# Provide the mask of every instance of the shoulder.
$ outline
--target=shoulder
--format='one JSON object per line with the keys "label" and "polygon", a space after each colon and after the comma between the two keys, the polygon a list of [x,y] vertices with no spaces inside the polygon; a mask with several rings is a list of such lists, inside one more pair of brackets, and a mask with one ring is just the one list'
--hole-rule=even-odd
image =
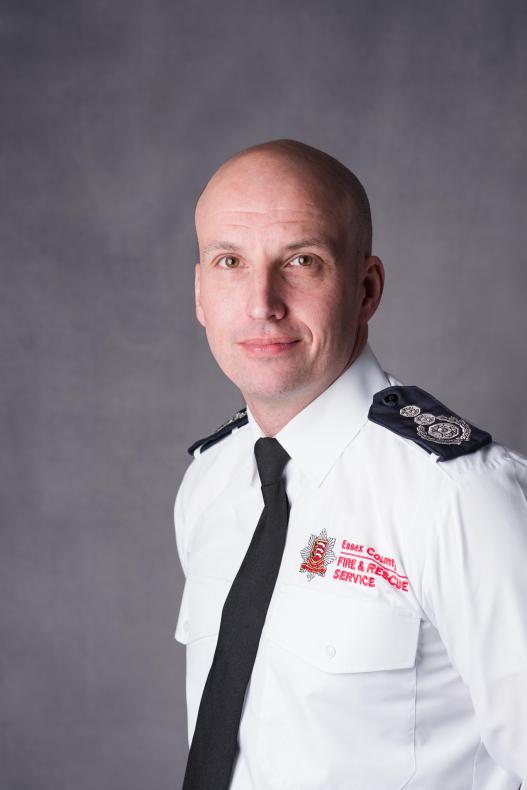
{"label": "shoulder", "polygon": [[184,475],[178,490],[179,507],[186,517],[192,518],[218,496],[239,477],[241,471],[252,459],[251,435],[245,410],[240,410],[214,432],[192,444],[187,451],[194,457]]}
{"label": "shoulder", "polygon": [[244,407],[236,412],[227,420],[220,425],[215,431],[201,439],[196,440],[188,449],[189,454],[197,457],[210,448],[234,432],[248,423],[247,408]]}
{"label": "shoulder", "polygon": [[527,458],[493,440],[489,434],[458,415],[418,387],[391,386],[375,394],[370,408],[365,450],[373,449],[377,489],[380,497],[388,497],[391,511],[403,527],[400,534],[409,567],[413,567],[417,586],[422,585],[426,567],[430,571],[440,556],[455,564],[452,553],[465,557],[467,549],[476,556],[490,558],[500,552],[510,560],[516,552],[525,555],[527,535]]}
{"label": "shoulder", "polygon": [[437,495],[442,488],[441,479],[448,490],[453,490],[469,485],[471,480],[483,486],[487,485],[491,488],[506,480],[513,481],[525,490],[527,482],[527,458],[494,441],[489,433],[453,411],[429,393],[416,386],[394,384],[376,393],[373,398],[368,415],[369,422],[381,433],[382,447],[393,446],[391,458],[401,470],[409,485],[426,482],[425,489],[435,485]]}

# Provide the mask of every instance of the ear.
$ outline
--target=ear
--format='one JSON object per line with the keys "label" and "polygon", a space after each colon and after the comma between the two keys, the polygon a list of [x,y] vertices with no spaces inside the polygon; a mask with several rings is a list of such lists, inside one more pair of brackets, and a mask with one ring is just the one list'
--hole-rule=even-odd
{"label": "ear", "polygon": [[200,265],[198,262],[195,266],[195,305],[196,315],[197,319],[201,325],[205,327],[205,318],[201,302],[200,275]]}
{"label": "ear", "polygon": [[362,291],[362,299],[359,316],[359,323],[367,323],[376,311],[382,296],[385,276],[383,262],[376,256],[368,256],[365,260],[363,266],[363,274],[361,283]]}

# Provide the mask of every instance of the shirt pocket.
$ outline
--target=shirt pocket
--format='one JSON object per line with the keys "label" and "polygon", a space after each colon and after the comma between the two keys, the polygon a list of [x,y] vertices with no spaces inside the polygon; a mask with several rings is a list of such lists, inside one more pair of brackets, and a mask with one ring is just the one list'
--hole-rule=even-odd
{"label": "shirt pocket", "polygon": [[414,666],[419,633],[420,619],[403,610],[399,610],[385,603],[370,602],[318,592],[306,591],[295,586],[281,585],[266,630],[267,638],[321,670],[333,673],[366,672],[402,669]]}
{"label": "shirt pocket", "polygon": [[[291,585],[280,585],[265,630],[268,660],[264,693],[262,701],[259,759],[270,767],[272,786],[308,790],[330,787],[334,790],[397,790],[405,785],[415,770],[414,743],[416,682],[414,669],[421,621],[414,614],[382,602],[369,602],[360,597],[342,597]],[[279,748],[286,742],[287,750]]]}
{"label": "shirt pocket", "polygon": [[221,578],[189,576],[186,580],[180,607],[175,634],[175,639],[186,646],[187,651],[186,672],[186,692],[188,723],[188,738],[190,743],[194,730],[203,689],[212,661],[217,641],[222,608],[232,582]]}

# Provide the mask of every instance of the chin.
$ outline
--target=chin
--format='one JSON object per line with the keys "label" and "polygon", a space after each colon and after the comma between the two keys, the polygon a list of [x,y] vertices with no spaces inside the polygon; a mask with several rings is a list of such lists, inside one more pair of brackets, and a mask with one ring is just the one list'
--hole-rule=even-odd
{"label": "chin", "polygon": [[232,379],[244,396],[246,400],[258,401],[274,401],[278,402],[285,399],[289,399],[293,395],[302,396],[313,382],[305,375],[298,375],[298,370],[295,375],[284,376],[259,374],[258,376],[247,376],[239,377],[238,380]]}
{"label": "chin", "polygon": [[219,354],[215,354],[216,361],[224,373],[241,392],[245,399],[251,401],[279,401],[297,397],[303,400],[312,391],[316,390],[320,382],[320,374],[319,365],[314,365],[314,360],[307,358],[291,360],[277,358],[271,359],[248,360],[230,355],[226,355],[223,360]]}

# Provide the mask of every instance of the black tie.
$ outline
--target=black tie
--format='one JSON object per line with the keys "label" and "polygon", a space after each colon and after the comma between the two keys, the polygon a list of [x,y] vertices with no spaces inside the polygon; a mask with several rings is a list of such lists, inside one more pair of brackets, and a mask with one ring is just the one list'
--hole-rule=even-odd
{"label": "black tie", "polygon": [[247,551],[225,601],[222,612],[217,645],[202,696],[184,778],[183,790],[228,790],[238,747],[238,731],[246,690],[252,671],[262,630],[280,566],[286,538],[289,509],[282,473],[289,456],[275,438],[259,438],[254,448],[264,502],[263,510]]}

